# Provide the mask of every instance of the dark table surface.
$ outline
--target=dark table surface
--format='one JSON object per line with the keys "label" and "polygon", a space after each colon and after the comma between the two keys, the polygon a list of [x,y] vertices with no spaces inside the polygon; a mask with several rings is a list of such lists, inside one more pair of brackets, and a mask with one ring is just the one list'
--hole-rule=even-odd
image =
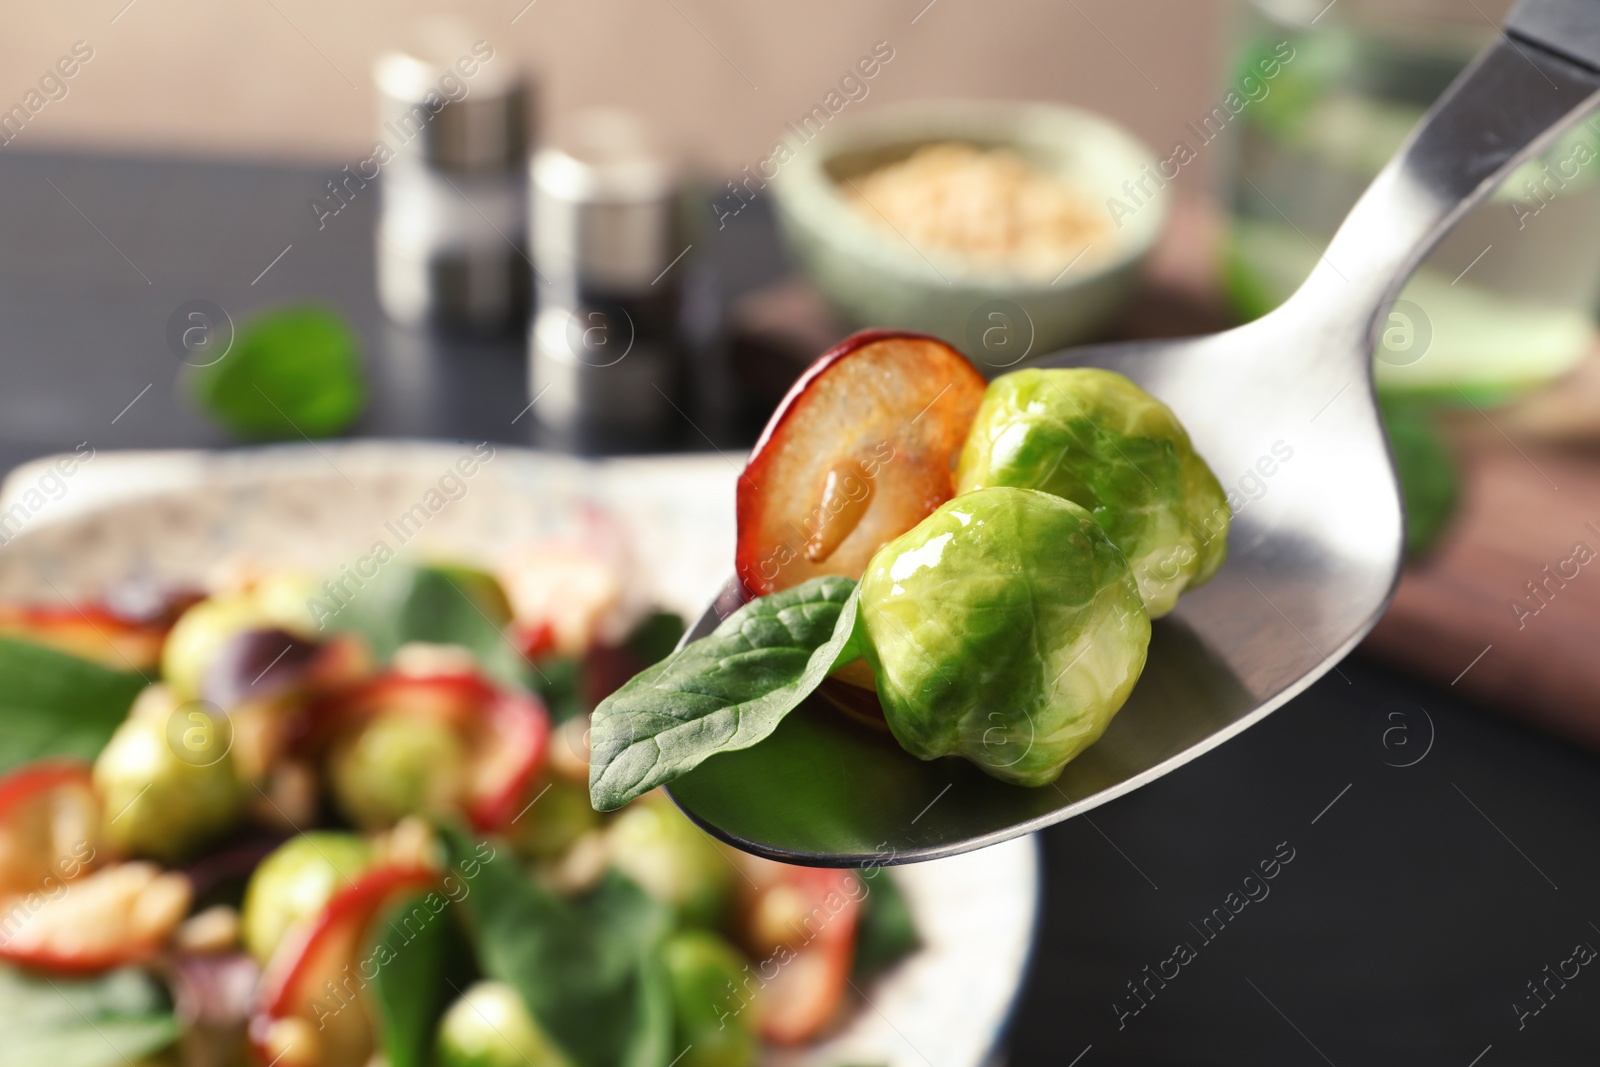
{"label": "dark table surface", "polygon": [[[1331,1064],[1574,1065],[1600,1062],[1600,967],[1578,964],[1600,941],[1600,760],[1356,659],[1241,737],[1146,788],[1044,833],[1046,903],[1034,965],[1012,1030],[1011,1062],[1029,1064]],[[229,443],[183,401],[165,328],[174,309],[190,299],[211,299],[236,319],[284,302],[323,300],[350,316],[364,340],[374,399],[356,434],[534,442],[533,420],[514,420],[527,401],[522,342],[428,338],[384,323],[371,280],[376,197],[359,198],[320,230],[307,203],[331,174],[318,167],[19,153],[5,148],[0,165],[0,468],[89,440],[97,449],[216,446]],[[705,238],[706,267],[731,297],[772,282],[787,272],[767,212],[752,209]]]}

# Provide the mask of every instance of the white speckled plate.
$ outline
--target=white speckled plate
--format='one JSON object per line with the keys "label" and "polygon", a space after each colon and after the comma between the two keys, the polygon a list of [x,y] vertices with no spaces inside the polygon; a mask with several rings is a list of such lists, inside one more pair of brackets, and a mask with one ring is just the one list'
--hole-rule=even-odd
{"label": "white speckled plate", "polygon": [[[54,600],[90,595],[109,581],[134,573],[198,580],[217,561],[238,555],[328,570],[354,563],[380,539],[404,554],[490,560],[533,537],[586,534],[585,513],[597,507],[620,520],[641,598],[695,618],[727,575],[733,553],[735,464],[721,456],[685,456],[593,462],[503,447],[464,478],[457,461],[474,454],[471,445],[355,442],[216,453],[100,453],[66,473],[49,459],[19,467],[0,488],[0,599]],[[1031,837],[936,862],[893,869],[925,942],[917,954],[861,992],[867,1002],[834,1037],[796,1052],[772,1053],[767,1062],[792,1067],[851,1064],[893,1067],[976,1067],[993,1058],[1026,966],[1038,908],[1038,847]]]}

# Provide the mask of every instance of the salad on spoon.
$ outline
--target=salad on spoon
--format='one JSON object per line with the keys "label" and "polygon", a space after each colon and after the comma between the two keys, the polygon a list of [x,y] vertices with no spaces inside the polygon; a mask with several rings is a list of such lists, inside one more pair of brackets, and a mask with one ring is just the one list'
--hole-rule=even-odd
{"label": "salad on spoon", "polygon": [[1170,409],[1120,374],[1100,369],[1024,370],[989,383],[955,350],[932,336],[871,330],[854,335],[817,360],[776,411],[738,484],[737,570],[741,603],[717,628],[635,677],[595,710],[591,741],[590,792],[595,808],[608,811],[683,776],[713,756],[762,743],[815,692],[869,728],[886,729],[905,751],[924,761],[957,756],[1013,787],[1049,786],[1072,759],[1097,740],[1127,699],[1144,668],[1153,619],[1170,611],[1183,591],[1207,581],[1224,560],[1230,513],[1221,486]]}

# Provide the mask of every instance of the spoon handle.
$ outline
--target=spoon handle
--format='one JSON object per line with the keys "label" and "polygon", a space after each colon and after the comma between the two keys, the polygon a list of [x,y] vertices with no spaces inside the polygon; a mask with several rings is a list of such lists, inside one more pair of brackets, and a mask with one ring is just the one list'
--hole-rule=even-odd
{"label": "spoon handle", "polygon": [[[1526,0],[1511,13],[1501,35],[1448,88],[1351,210],[1309,278],[1290,301],[1311,321],[1357,324],[1367,341],[1375,336],[1383,311],[1424,256],[1469,209],[1488,196],[1515,167],[1549,144],[1567,124],[1600,101],[1600,0]],[[1600,163],[1595,151],[1575,152],[1572,160],[1561,161],[1567,172],[1547,179],[1546,196],[1553,193],[1583,165]]]}

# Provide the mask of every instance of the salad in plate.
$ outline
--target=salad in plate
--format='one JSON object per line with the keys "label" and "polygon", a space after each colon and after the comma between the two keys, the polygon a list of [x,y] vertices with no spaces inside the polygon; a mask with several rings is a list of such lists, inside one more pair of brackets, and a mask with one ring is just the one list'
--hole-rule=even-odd
{"label": "salad in plate", "polygon": [[672,648],[683,628],[676,616],[622,612],[623,566],[592,544],[532,545],[492,571],[468,564],[390,562],[326,618],[319,576],[235,561],[198,590],[127,581],[91,603],[0,606],[0,1034],[0,1064],[328,1067],[738,1067],[755,1062],[765,1046],[802,1044],[831,1030],[856,1007],[852,984],[891,965],[918,944],[905,903],[881,873],[791,868],[723,848],[654,792],[603,815],[588,802],[588,712],[626,677]]}

